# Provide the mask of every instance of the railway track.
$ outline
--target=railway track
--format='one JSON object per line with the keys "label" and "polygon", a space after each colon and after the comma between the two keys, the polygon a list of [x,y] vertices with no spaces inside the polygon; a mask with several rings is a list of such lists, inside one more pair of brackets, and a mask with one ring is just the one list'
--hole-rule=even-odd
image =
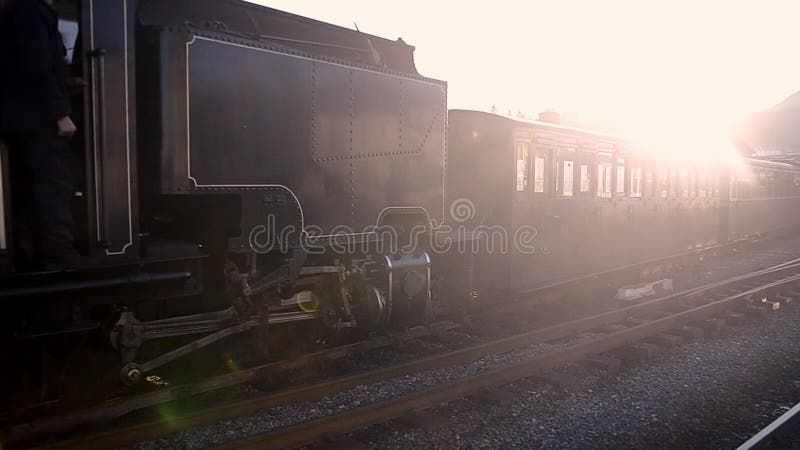
{"label": "railway track", "polygon": [[[243,384],[278,376],[283,373],[348,356],[362,354],[379,348],[392,346],[428,335],[433,335],[454,328],[456,324],[449,322],[438,322],[390,336],[376,336],[369,339],[314,352],[288,360],[280,360],[239,371],[205,379],[192,384],[160,389],[138,395],[110,398],[99,405],[80,408],[67,414],[59,413],[55,416],[10,427],[6,425],[0,426],[0,438],[13,441],[56,435],[67,432],[75,428],[107,423],[136,411]],[[477,309],[463,318],[465,323],[485,323],[504,317],[519,317],[518,313],[535,304],[545,303],[577,296],[648,276],[655,272],[663,273],[724,255],[731,255],[743,249],[749,249],[764,243],[781,240],[787,236],[777,235],[764,238],[754,237],[630,265],[537,287],[519,296],[523,301],[509,302],[490,311]],[[33,408],[27,411],[4,412],[0,421],[7,423],[17,423],[20,415],[31,417],[53,415]],[[529,329],[531,325],[526,323],[524,329]]]}
{"label": "railway track", "polygon": [[[228,444],[225,448],[238,449],[261,448],[290,448],[308,444],[374,424],[389,421],[405,414],[478,393],[484,389],[498,387],[534,375],[542,370],[577,361],[593,354],[606,352],[637,341],[651,335],[673,329],[681,324],[710,318],[722,314],[735,303],[755,297],[760,299],[797,284],[800,280],[800,266],[793,264],[720,283],[690,292],[686,292],[626,309],[628,313],[640,312],[643,307],[651,308],[656,305],[663,305],[664,301],[680,299],[698,299],[699,305],[686,305],[687,309],[669,314],[629,328],[552,351],[527,360],[393,399],[350,410],[345,412],[258,435]],[[732,283],[740,283],[746,280],[751,282],[742,292],[706,301],[710,290],[726,287],[733,288]],[[594,317],[578,321],[583,323],[575,328],[587,331],[584,327],[597,320],[595,325],[605,321],[617,311],[604,315],[605,319]]]}
{"label": "railway track", "polygon": [[798,403],[749,439],[737,448],[737,450],[753,450],[765,448],[774,448],[780,441],[781,437],[792,432],[797,433],[797,428],[800,423],[800,403]]}
{"label": "railway track", "polygon": [[[333,415],[279,429],[229,444],[230,448],[281,448],[299,446],[317,441],[327,436],[341,434],[373,424],[387,421],[412,411],[431,407],[443,402],[472,395],[486,388],[501,386],[544,370],[628,345],[650,336],[723,315],[734,308],[763,312],[777,307],[791,297],[783,296],[800,284],[800,258],[779,265],[601,314],[496,340],[471,347],[354,375],[267,394],[241,401],[173,418],[168,422],[160,420],[71,439],[52,444],[50,448],[110,448],[158,437],[181,430],[270,408],[319,399],[361,386],[410,374],[473,362],[489,355],[498,355],[527,346],[566,339],[573,342],[510,364],[395,398],[355,408]],[[13,442],[37,429],[34,422],[6,433],[6,442]],[[623,323],[628,325],[611,333],[598,330]],[[586,339],[576,338],[582,333],[591,332],[593,337]]]}

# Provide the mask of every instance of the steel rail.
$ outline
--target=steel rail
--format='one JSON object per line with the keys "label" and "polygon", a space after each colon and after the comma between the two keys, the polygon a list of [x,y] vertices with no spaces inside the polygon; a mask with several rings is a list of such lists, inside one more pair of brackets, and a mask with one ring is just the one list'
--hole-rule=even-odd
{"label": "steel rail", "polygon": [[341,434],[378,423],[389,421],[412,411],[431,407],[476,393],[483,389],[501,386],[523,378],[529,377],[542,370],[578,360],[596,353],[608,351],[633,342],[655,333],[666,331],[686,321],[708,318],[723,311],[731,303],[752,294],[771,288],[782,286],[800,280],[800,273],[719,300],[621,331],[533,357],[525,361],[498,368],[409,394],[401,397],[351,409],[345,412],[328,416],[315,420],[260,434],[222,446],[226,449],[265,449],[292,448],[317,442],[329,436]]}
{"label": "steel rail", "polygon": [[800,423],[800,403],[798,403],[745,442],[738,447],[737,450],[753,450],[767,447],[782,435],[794,428]]}
{"label": "steel rail", "polygon": [[[121,430],[113,430],[62,442],[64,448],[90,446],[97,448],[115,447],[139,440],[151,439],[183,429],[215,422],[222,418],[240,416],[277,406],[311,400],[345,391],[357,386],[414,373],[473,361],[488,355],[507,352],[527,345],[555,340],[603,326],[623,321],[632,315],[655,311],[680,299],[691,298],[699,293],[753,278],[780,273],[799,268],[800,264],[791,263],[778,265],[749,274],[691,289],[616,310],[528,332],[439,355],[435,355],[396,365],[380,368],[376,370],[267,394],[247,400],[173,418],[168,422],[159,420],[132,426]],[[15,440],[44,430],[58,424],[51,422],[59,418],[52,418],[47,425],[35,422],[13,430],[6,437]],[[730,298],[739,298],[761,292],[774,285],[769,283],[735,295]],[[224,377],[237,376],[244,380],[252,380],[259,369],[255,368],[238,374],[231,374]],[[61,444],[54,448],[63,448]]]}

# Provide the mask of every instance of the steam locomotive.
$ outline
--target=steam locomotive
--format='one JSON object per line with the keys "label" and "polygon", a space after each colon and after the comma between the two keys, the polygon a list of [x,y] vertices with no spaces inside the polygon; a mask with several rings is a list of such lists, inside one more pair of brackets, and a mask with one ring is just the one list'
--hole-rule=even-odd
{"label": "steam locomotive", "polygon": [[[15,271],[13,208],[8,195],[8,153],[3,151],[2,289],[2,347],[6,354],[24,355],[36,367],[40,358],[60,360],[80,345],[99,361],[102,347],[113,348],[123,382],[136,383],[143,375],[203,347],[237,335],[258,336],[265,351],[270,329],[297,322],[323,323],[327,329],[369,331],[424,314],[430,307],[431,259],[424,246],[405,251],[401,241],[387,246],[383,235],[424,227],[442,217],[446,108],[446,83],[421,76],[414,67],[413,48],[401,40],[391,41],[236,0],[58,1],[63,28],[72,30],[70,71],[83,79],[84,88],[73,96],[83,130],[73,142],[85,168],[82,187],[73,200],[81,250],[102,263],[74,270],[44,273]],[[151,345],[169,338],[180,343],[164,351],[162,345]]]}
{"label": "steam locomotive", "polygon": [[[0,206],[0,295],[5,309],[0,318],[0,349],[17,360],[16,369],[3,374],[5,386],[20,386],[19,380],[41,386],[80,370],[116,376],[127,385],[206,346],[245,341],[269,355],[271,336],[287,327],[306,326],[338,332],[366,333],[419,322],[484,293],[509,292],[589,271],[612,267],[799,223],[800,173],[792,166],[774,163],[698,167],[659,159],[617,137],[540,122],[525,122],[473,111],[447,111],[447,83],[419,75],[415,67],[412,46],[236,0],[72,0],[57,3],[69,39],[71,71],[84,81],[73,97],[81,128],[73,143],[84,164],[82,185],[73,199],[80,249],[101,263],[60,272],[26,272],[16,268],[7,150],[2,148],[2,202]],[[494,230],[507,232],[507,251],[488,251]],[[529,233],[521,244],[515,230],[525,228]]]}

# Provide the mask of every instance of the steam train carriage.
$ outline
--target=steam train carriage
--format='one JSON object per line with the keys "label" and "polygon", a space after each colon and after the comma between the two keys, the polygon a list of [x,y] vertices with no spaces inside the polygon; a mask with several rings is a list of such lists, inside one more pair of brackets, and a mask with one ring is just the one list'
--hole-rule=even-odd
{"label": "steam train carriage", "polygon": [[[417,74],[411,46],[235,0],[79,0],[58,3],[67,47],[72,48],[71,71],[83,79],[86,88],[74,93],[74,110],[81,131],[73,142],[85,168],[82,186],[73,201],[81,250],[104,262],[97,265],[53,273],[27,272],[15,266],[13,227],[14,205],[10,204],[8,154],[3,149],[2,255],[2,346],[6,354],[30,355],[30,368],[42,366],[39,356],[50,358],[50,368],[66,362],[58,357],[81,341],[97,365],[110,339],[115,351],[104,370],[116,366],[127,383],[196,349],[233,335],[267,336],[267,329],[288,322],[317,321],[332,329],[377,329],[396,319],[422,317],[430,303],[430,258],[424,247],[400,252],[400,245],[386,246],[386,229],[399,235],[442,218],[447,84]],[[181,338],[179,346],[149,345],[163,338]]]}
{"label": "steam train carriage", "polygon": [[[464,264],[472,272],[470,290],[476,293],[519,292],[637,262],[670,256],[743,237],[800,226],[800,171],[797,166],[746,159],[730,164],[723,162],[705,164],[655,155],[629,141],[614,136],[543,122],[518,120],[476,111],[450,110],[448,121],[447,197],[449,202],[469,201],[473,211],[462,224],[477,244],[469,264]],[[520,242],[520,231],[526,231],[530,242]]]}
{"label": "steam train carriage", "polygon": [[720,220],[726,220],[729,239],[770,232],[778,232],[783,229],[797,226],[800,222],[800,171],[797,166],[782,162],[775,162],[753,159],[746,159],[729,166],[730,200],[727,216],[723,216]]}

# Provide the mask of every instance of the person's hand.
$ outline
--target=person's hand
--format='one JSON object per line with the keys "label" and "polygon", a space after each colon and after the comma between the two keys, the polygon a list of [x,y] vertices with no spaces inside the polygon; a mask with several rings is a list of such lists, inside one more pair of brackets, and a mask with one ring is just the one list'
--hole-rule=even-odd
{"label": "person's hand", "polygon": [[72,137],[75,133],[77,129],[75,125],[69,116],[65,116],[57,120],[58,136],[67,137]]}

